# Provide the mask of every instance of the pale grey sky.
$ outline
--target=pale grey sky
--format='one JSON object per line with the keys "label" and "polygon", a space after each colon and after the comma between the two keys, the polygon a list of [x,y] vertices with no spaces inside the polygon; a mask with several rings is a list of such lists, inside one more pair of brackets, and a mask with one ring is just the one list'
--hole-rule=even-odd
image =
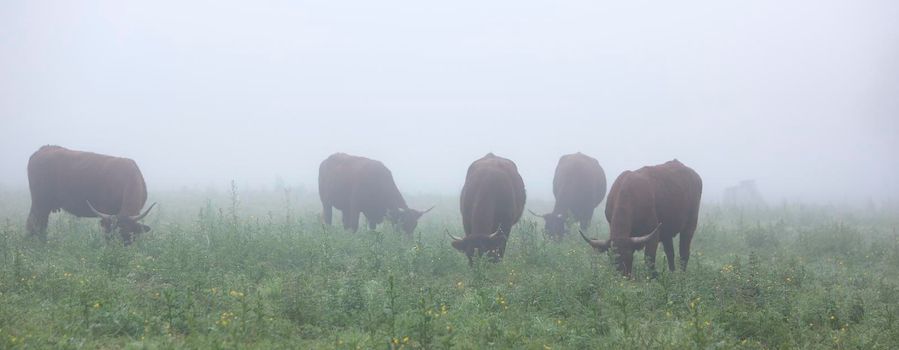
{"label": "pale grey sky", "polygon": [[677,158],[697,170],[706,182],[705,198],[717,198],[724,187],[751,177],[769,197],[827,200],[899,197],[899,1],[693,1],[688,3],[572,1],[140,1],[10,1],[0,5],[0,185],[25,187],[27,157],[43,143],[134,158],[141,167],[151,191],[186,185],[223,185],[230,180],[269,186],[279,176],[289,183],[315,188],[319,161],[337,150],[382,160],[390,168],[404,193],[458,193],[469,163],[490,151],[517,161],[531,196],[550,197],[552,172],[560,155],[580,151],[597,157],[611,182],[621,171]]}

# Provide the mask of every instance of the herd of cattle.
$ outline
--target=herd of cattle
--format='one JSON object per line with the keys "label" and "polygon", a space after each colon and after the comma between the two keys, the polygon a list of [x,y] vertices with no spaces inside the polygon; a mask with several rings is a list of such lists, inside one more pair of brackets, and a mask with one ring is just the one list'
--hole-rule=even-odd
{"label": "herd of cattle", "polygon": [[[546,234],[557,240],[568,232],[566,225],[569,217],[580,224],[579,234],[598,252],[613,250],[616,266],[624,275],[631,275],[634,251],[644,249],[647,263],[653,270],[658,243],[662,242],[670,271],[675,269],[673,238],[680,233],[679,252],[681,268],[685,270],[690,253],[690,243],[696,229],[703,182],[697,173],[677,160],[621,173],[612,185],[606,201],[605,215],[610,227],[609,239],[589,239],[582,233],[590,224],[594,210],[606,196],[606,177],[597,160],[581,153],[561,156],[555,172],[553,191],[556,201],[552,212],[542,215],[531,213],[544,219]],[[28,234],[45,238],[50,213],[61,209],[78,217],[100,217],[102,227],[107,234],[117,232],[127,246],[139,234],[150,231],[149,227],[140,223],[156,203],[141,212],[147,199],[146,185],[137,164],[131,159],[71,150],[57,146],[43,146],[30,157],[27,168],[32,203],[27,223]],[[465,253],[471,262],[474,257],[484,255],[493,262],[502,259],[513,227],[522,217],[526,199],[524,184],[514,161],[490,153],[470,164],[461,194],[460,205],[465,236],[461,238],[452,236],[452,247]],[[364,214],[371,230],[387,219],[409,234],[415,230],[419,219],[433,208],[422,211],[409,208],[394,181],[391,172],[379,161],[337,152],[321,162],[319,174],[319,192],[323,208],[322,221],[331,225],[333,208],[341,210],[344,229],[354,231],[358,230],[360,214]]]}

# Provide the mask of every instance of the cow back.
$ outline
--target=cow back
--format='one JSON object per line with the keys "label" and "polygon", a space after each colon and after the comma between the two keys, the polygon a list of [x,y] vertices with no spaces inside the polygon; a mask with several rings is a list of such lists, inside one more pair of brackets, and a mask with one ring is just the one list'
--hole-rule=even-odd
{"label": "cow back", "polygon": [[578,213],[592,212],[600,203],[605,196],[607,183],[604,171],[597,160],[579,152],[574,154],[565,155],[561,157],[555,171],[553,183],[553,191],[556,202],[553,214],[562,214],[568,210]]}
{"label": "cow back", "polygon": [[501,226],[509,228],[520,220],[523,212],[526,196],[523,181],[514,162],[505,158],[496,156],[491,153],[472,163],[468,170],[462,192],[460,204],[466,236],[487,236],[497,231]]}
{"label": "cow back", "polygon": [[57,146],[44,146],[34,153],[29,160],[28,167],[29,184],[32,194],[32,200],[40,202],[54,210],[63,209],[77,216],[84,217],[95,217],[87,205],[88,200],[101,212],[132,216],[139,214],[147,199],[147,191],[144,179],[136,163],[131,159],[104,155],[90,152],[76,151]]}
{"label": "cow back", "polygon": [[697,218],[702,186],[701,179],[697,173],[676,160],[659,165],[643,167],[635,171],[625,171],[617,178],[609,192],[605,214],[610,225],[612,239],[646,234],[654,228],[657,223],[662,222],[668,232],[680,232],[688,222]]}
{"label": "cow back", "polygon": [[319,179],[319,191],[322,202],[343,210],[352,207],[363,209],[372,208],[378,211],[407,207],[405,202],[397,187],[390,171],[384,164],[378,161],[363,157],[354,156],[342,153],[336,153],[323,161],[320,166]]}

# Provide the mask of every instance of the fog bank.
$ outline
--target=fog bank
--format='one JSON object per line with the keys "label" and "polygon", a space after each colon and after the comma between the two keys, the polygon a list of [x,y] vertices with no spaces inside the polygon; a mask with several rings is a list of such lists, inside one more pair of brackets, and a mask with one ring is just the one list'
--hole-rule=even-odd
{"label": "fog bank", "polygon": [[0,118],[4,132],[0,140],[0,185],[25,188],[27,157],[44,143],[132,158],[140,165],[151,191],[191,186],[225,186],[232,179],[249,186],[270,186],[278,180],[315,191],[319,161],[338,150],[381,160],[390,167],[401,190],[408,193],[458,194],[469,163],[490,151],[516,161],[532,197],[550,198],[553,170],[560,155],[580,151],[598,158],[611,182],[622,171],[677,158],[703,176],[706,198],[718,198],[725,187],[754,178],[766,198],[819,201],[899,198],[899,21],[899,3],[893,1],[695,2],[690,4],[496,1],[487,3],[466,0],[449,3],[336,1],[198,2],[155,1],[146,3],[17,1],[0,3]]}

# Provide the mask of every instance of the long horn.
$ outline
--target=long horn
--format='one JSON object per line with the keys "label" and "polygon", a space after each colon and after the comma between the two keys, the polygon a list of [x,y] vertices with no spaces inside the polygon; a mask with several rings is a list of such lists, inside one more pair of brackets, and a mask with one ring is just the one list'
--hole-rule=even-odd
{"label": "long horn", "polygon": [[642,245],[656,238],[657,235],[662,224],[660,222],[653,231],[649,234],[639,237],[630,237],[631,243],[637,245]]}
{"label": "long horn", "polygon": [[135,216],[131,217],[134,221],[138,221],[143,219],[143,218],[147,216],[150,211],[157,203],[155,201],[146,211],[138,216]]}
{"label": "long horn", "polygon": [[530,209],[527,210],[533,215],[539,217],[543,217],[543,215],[538,214]]}
{"label": "long horn", "polygon": [[107,219],[111,218],[114,215],[105,214],[99,211],[91,204],[89,200],[86,201],[86,202],[92,212],[96,215],[102,218]]}
{"label": "long horn", "polygon": [[429,212],[430,211],[436,207],[436,205],[433,206],[426,210],[420,213],[420,215],[422,215]]}
{"label": "long horn", "polygon": [[602,252],[608,250],[610,246],[611,239],[605,241],[597,240],[592,240],[587,237],[586,236],[581,229],[577,229],[583,239],[592,247],[597,250]]}
{"label": "long horn", "polygon": [[497,231],[490,235],[489,236],[490,239],[494,239],[500,235],[505,235],[502,231],[501,229],[497,229]]}
{"label": "long horn", "polygon": [[590,242],[591,244],[591,240],[587,237],[586,236],[581,229],[578,229],[578,231],[583,239],[589,244]]}
{"label": "long horn", "polygon": [[448,236],[455,241],[460,241],[463,239],[454,236],[446,229],[445,231]]}

